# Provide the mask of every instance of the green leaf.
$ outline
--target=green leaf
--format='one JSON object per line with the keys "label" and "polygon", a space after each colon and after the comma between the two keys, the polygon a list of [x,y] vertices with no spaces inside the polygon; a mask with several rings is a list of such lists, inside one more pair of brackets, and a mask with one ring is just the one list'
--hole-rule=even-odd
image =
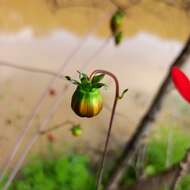
{"label": "green leaf", "polygon": [[81,85],[79,84],[81,83],[76,80],[72,80],[71,82],[75,85]]}
{"label": "green leaf", "polygon": [[72,80],[70,76],[65,76],[65,80],[66,78],[69,82],[70,81]]}
{"label": "green leaf", "polygon": [[83,77],[79,80],[81,80],[81,83],[85,83],[85,84],[89,82],[88,78],[84,77]]}
{"label": "green leaf", "polygon": [[87,79],[88,81],[88,75],[79,71],[77,71],[79,74],[79,78],[80,80]]}
{"label": "green leaf", "polygon": [[73,84],[76,85],[80,85],[80,81],[79,83],[78,81],[73,79],[69,76],[65,76],[65,79],[69,81]]}
{"label": "green leaf", "polygon": [[101,74],[99,75],[95,75],[92,79],[92,83],[95,84],[93,83],[98,83],[104,78],[105,74]]}
{"label": "green leaf", "polygon": [[129,89],[125,89],[122,93],[118,98],[118,99],[122,99],[128,90]]}
{"label": "green leaf", "polygon": [[103,83],[96,83],[92,85],[92,88],[100,88],[108,85],[105,84]]}

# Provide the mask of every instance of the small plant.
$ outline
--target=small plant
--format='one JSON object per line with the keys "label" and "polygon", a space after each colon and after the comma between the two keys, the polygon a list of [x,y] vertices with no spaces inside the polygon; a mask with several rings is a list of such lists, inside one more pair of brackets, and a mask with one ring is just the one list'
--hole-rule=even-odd
{"label": "small plant", "polygon": [[[109,142],[111,134],[112,126],[115,114],[115,112],[118,100],[122,99],[128,90],[126,88],[120,96],[119,91],[119,82],[116,76],[112,73],[108,71],[102,70],[96,70],[89,75],[89,76],[83,73],[79,72],[79,77],[80,81],[75,80],[68,76],[64,77],[69,81],[76,85],[77,87],[72,97],[71,106],[73,110],[78,116],[83,117],[88,117],[88,118],[96,116],[102,110],[103,104],[103,99],[100,93],[99,89],[104,86],[107,86],[101,82],[105,75],[109,76],[114,80],[115,84],[115,96],[111,113],[110,121],[108,126],[108,130],[102,158],[97,179],[96,190],[102,189],[102,183],[101,185],[102,180],[105,162],[108,149]],[[34,141],[30,141],[25,152],[19,161],[19,163],[13,171],[9,177],[7,181],[3,187],[4,190],[7,190],[9,186],[14,178],[17,172],[20,167],[20,162],[22,165],[23,159],[32,145]],[[66,124],[73,125],[73,122],[67,121],[51,128],[43,130],[43,129],[39,130],[39,134],[37,133],[34,139],[35,141],[38,135],[42,135],[59,128]],[[72,127],[71,131],[74,136],[79,136],[82,132],[80,126],[76,125]],[[80,190],[77,185],[75,188],[71,188],[71,190]],[[28,189],[21,183],[22,189]],[[82,186],[81,190],[87,189],[86,186]],[[53,142],[52,140],[52,136],[49,136],[49,141]],[[41,179],[41,178],[41,172],[37,179]],[[70,165],[71,169],[76,166]],[[67,186],[62,189],[68,189]],[[45,181],[49,183],[51,181]],[[87,187],[90,187],[89,183]],[[55,189],[57,188],[53,188],[53,190]],[[58,188],[59,190],[62,188]],[[60,167],[57,168],[60,169]],[[32,188],[35,189],[37,188]]]}
{"label": "small plant", "polygon": [[80,125],[74,125],[71,129],[71,131],[72,135],[77,137],[82,135],[82,129]]}
{"label": "small plant", "polygon": [[75,85],[77,86],[77,87],[72,97],[71,104],[71,106],[73,110],[78,116],[83,117],[88,117],[90,118],[96,116],[102,110],[103,104],[103,99],[100,93],[99,89],[104,86],[106,86],[105,84],[101,82],[105,75],[109,76],[114,80],[116,88],[115,91],[115,96],[111,114],[107,135],[100,167],[97,180],[96,190],[100,190],[102,188],[102,184],[101,184],[103,176],[104,167],[110,138],[112,127],[114,117],[117,104],[118,100],[123,98],[123,97],[128,90],[129,89],[124,90],[120,96],[119,93],[119,82],[116,76],[112,73],[108,71],[104,70],[96,70],[92,72],[90,76],[87,75],[83,73],[79,72],[79,77],[80,81],[75,80],[68,76],[64,77]]}

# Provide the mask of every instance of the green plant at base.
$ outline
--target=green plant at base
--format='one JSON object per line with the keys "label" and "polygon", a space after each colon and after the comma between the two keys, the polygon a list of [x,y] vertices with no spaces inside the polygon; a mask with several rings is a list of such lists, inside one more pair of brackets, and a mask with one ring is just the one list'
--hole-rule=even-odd
{"label": "green plant at base", "polygon": [[41,158],[35,159],[24,167],[21,171],[19,177],[15,180],[9,190],[85,190],[95,190],[95,177],[90,170],[89,165],[89,161],[87,157],[76,154],[71,155],[65,156],[63,155],[53,160],[46,160]]}
{"label": "green plant at base", "polygon": [[78,72],[80,73],[79,74],[80,82],[72,79],[71,77],[67,76],[65,78],[74,84],[78,86],[74,93],[72,97],[71,105],[73,110],[78,116],[83,117],[92,117],[96,115],[101,111],[102,107],[102,98],[99,92],[99,88],[106,85],[104,83],[100,83],[100,82],[104,77],[105,75],[111,77],[113,80],[115,84],[115,94],[110,119],[109,121],[107,134],[102,157],[100,164],[100,166],[97,177],[96,190],[101,190],[103,175],[106,158],[108,150],[108,147],[110,139],[113,123],[114,118],[118,100],[121,100],[124,96],[128,90],[129,89],[126,89],[120,94],[119,82],[116,76],[112,73],[108,71],[104,70],[95,70],[90,74],[89,78],[86,74]]}

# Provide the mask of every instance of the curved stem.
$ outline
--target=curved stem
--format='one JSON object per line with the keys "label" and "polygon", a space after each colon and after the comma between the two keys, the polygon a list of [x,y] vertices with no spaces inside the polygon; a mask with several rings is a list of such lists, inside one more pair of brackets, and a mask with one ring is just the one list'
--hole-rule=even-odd
{"label": "curved stem", "polygon": [[95,70],[90,76],[90,78],[94,77],[92,76],[99,73],[104,74],[109,76],[114,80],[115,84],[115,96],[113,105],[110,119],[109,126],[105,143],[104,148],[102,159],[101,161],[99,170],[98,175],[96,187],[96,190],[100,190],[102,181],[104,168],[106,157],[108,151],[108,147],[111,134],[112,126],[114,117],[117,104],[117,102],[119,98],[119,82],[117,78],[113,73],[103,70]]}

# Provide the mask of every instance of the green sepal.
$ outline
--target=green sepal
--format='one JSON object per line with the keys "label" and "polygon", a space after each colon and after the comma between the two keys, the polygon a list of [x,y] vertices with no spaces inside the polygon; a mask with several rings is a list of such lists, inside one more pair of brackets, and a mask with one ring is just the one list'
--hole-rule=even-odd
{"label": "green sepal", "polygon": [[105,74],[99,74],[101,75],[97,75],[93,76],[92,80],[92,84],[98,83],[104,78]]}
{"label": "green sepal", "polygon": [[69,82],[70,81],[72,80],[70,76],[65,76],[65,80],[66,78]]}
{"label": "green sepal", "polygon": [[72,83],[72,84],[76,85],[80,85],[80,82],[71,78],[70,76],[65,76],[65,79]]}
{"label": "green sepal", "polygon": [[79,79],[81,80],[85,80],[83,79],[88,80],[89,80],[88,76],[86,74],[79,71],[77,71],[79,74]]}
{"label": "green sepal", "polygon": [[104,84],[99,82],[104,78],[105,74],[94,75],[92,78],[92,79],[88,77],[88,75],[79,71],[76,71],[80,74],[79,75],[80,82],[71,78],[70,76],[65,76],[66,79],[75,85],[76,85],[82,89],[86,91],[90,91],[95,88],[99,89],[100,88],[107,85]]}
{"label": "green sepal", "polygon": [[125,89],[122,93],[118,98],[119,100],[122,99],[128,90],[129,89]]}
{"label": "green sepal", "polygon": [[92,85],[92,88],[100,88],[105,86],[106,88],[107,85],[103,83],[96,83]]}

